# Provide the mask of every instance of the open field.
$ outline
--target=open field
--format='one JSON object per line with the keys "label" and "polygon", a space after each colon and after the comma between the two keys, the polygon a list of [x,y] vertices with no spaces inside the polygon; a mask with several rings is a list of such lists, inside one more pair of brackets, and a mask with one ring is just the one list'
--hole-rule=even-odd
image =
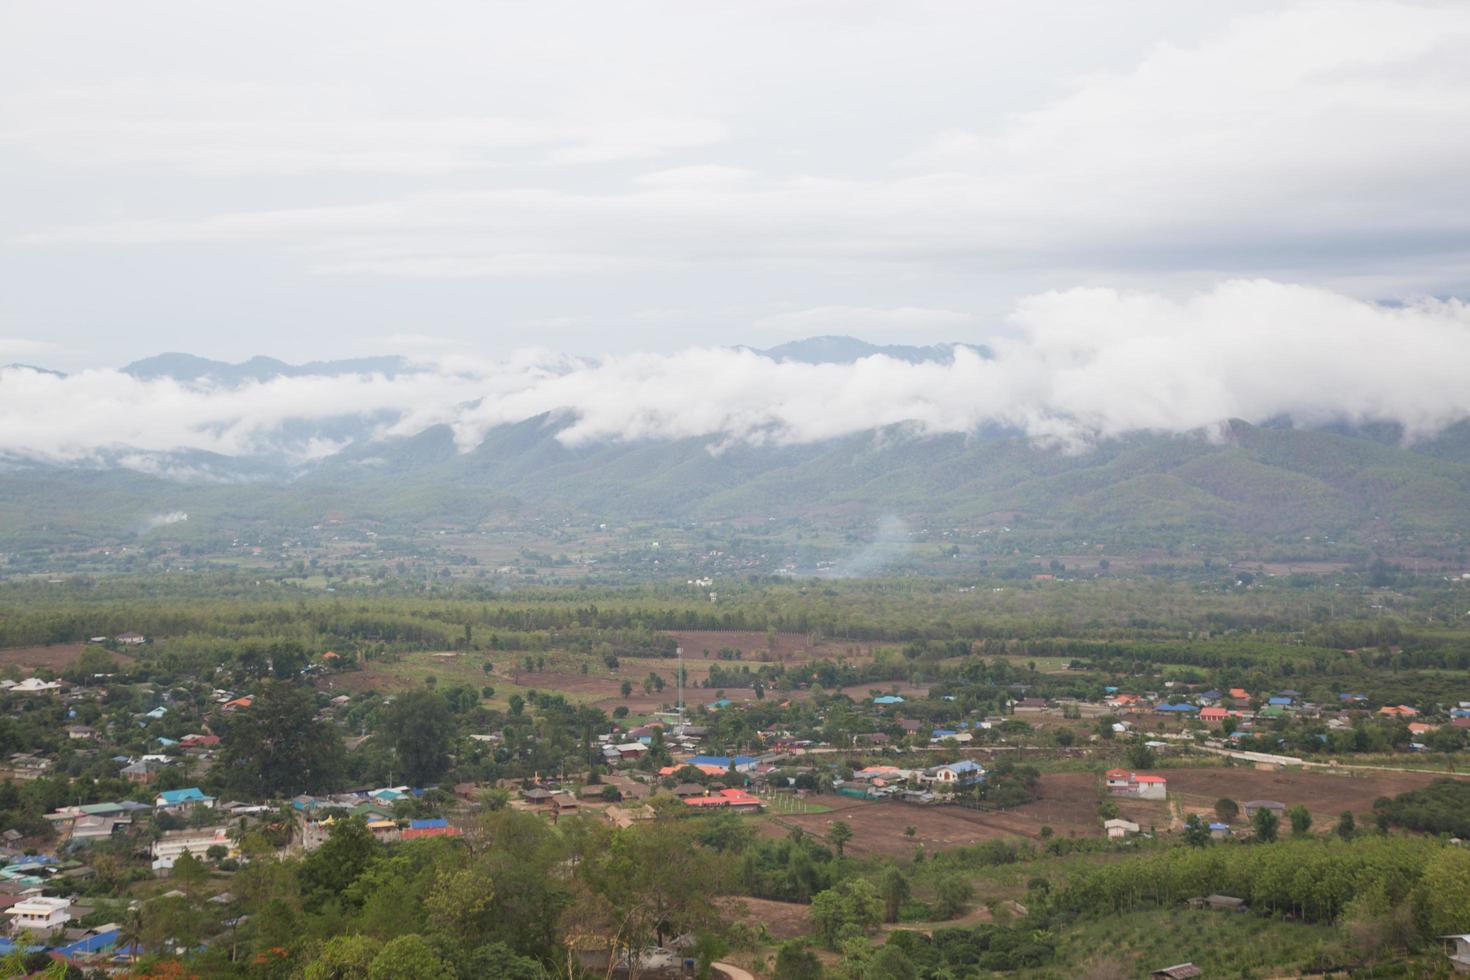
{"label": "open field", "polygon": [[[12,648],[0,650],[0,668],[14,666],[31,671],[43,669],[59,672],[72,665],[86,648],[87,644],[73,643]],[[114,657],[128,659],[125,654],[113,653]]]}
{"label": "open field", "polygon": [[[952,805],[924,805],[856,800],[836,795],[811,797],[809,801],[829,808],[825,812],[804,814],[773,813],[762,825],[765,832],[779,837],[794,826],[823,837],[833,822],[843,820],[854,830],[847,851],[856,856],[908,856],[919,843],[929,852],[999,838],[1041,839],[1041,828],[1048,825],[1057,836],[1096,837],[1104,833],[1097,811],[1101,788],[1100,777],[1088,772],[1045,773],[1041,785],[1042,799],[1007,811],[979,811]],[[1235,768],[1157,770],[1169,780],[1169,800],[1151,801],[1112,797],[1122,816],[1146,829],[1177,830],[1176,808],[1212,817],[1215,800],[1226,796],[1240,803],[1256,799],[1278,800],[1288,805],[1305,804],[1312,813],[1317,830],[1328,830],[1343,810],[1353,810],[1360,818],[1371,810],[1372,800],[1428,785],[1436,776],[1416,773],[1340,774],[1324,770],[1273,772]],[[911,825],[916,830],[912,839],[904,831]]]}
{"label": "open field", "polygon": [[[846,850],[856,856],[908,856],[919,843],[929,852],[999,838],[1040,839],[1043,825],[1063,836],[1100,836],[1103,830],[1096,813],[1099,779],[1089,773],[1046,774],[1042,781],[1042,799],[1015,809],[985,812],[952,805],[922,805],[885,801],[863,801],[835,795],[811,797],[811,801],[831,808],[826,813],[782,816],[765,821],[764,831],[778,837],[794,826],[823,837],[832,823],[841,819],[853,829],[853,837]],[[1147,801],[1119,801],[1123,815],[1144,825],[1167,826],[1170,818],[1166,803]],[[910,825],[916,829],[912,839],[904,832]]]}
{"label": "open field", "polygon": [[[359,669],[323,678],[319,685],[323,690],[392,691],[417,686],[432,674],[440,685],[463,684],[477,689],[488,685],[496,689],[495,702],[502,703],[512,693],[533,690],[557,692],[576,702],[590,704],[608,711],[625,704],[633,714],[645,713],[675,703],[676,658],[622,657],[616,669],[608,669],[600,658],[562,649],[534,655],[547,664],[544,670],[526,671],[523,667],[524,653],[503,651],[427,651],[404,654],[394,661],[371,661]],[[685,646],[686,704],[709,704],[721,698],[719,689],[702,687],[716,664],[728,668],[735,662],[703,657],[703,650],[747,644],[752,652],[738,662],[758,666],[760,654],[767,651],[765,634],[730,632],[694,632],[679,634],[681,644],[699,641],[705,645]],[[777,649],[788,665],[820,659],[835,659],[841,652],[835,648],[804,646],[804,636],[778,633]],[[755,700],[750,688],[730,689],[722,695],[736,701]],[[664,689],[645,692],[643,682],[653,673],[664,679]],[[632,685],[632,693],[624,699],[620,687],[625,680]],[[866,697],[867,686],[852,689],[854,696]],[[927,693],[927,686],[904,688],[912,693]],[[494,666],[488,673],[483,669],[486,662]],[[758,636],[759,646],[750,645]]]}
{"label": "open field", "polygon": [[791,902],[776,901],[751,897],[732,897],[717,901],[726,921],[747,923],[753,927],[763,923],[773,939],[780,941],[799,937],[811,932],[810,905]]}
{"label": "open field", "polygon": [[1342,811],[1351,810],[1360,818],[1371,810],[1374,799],[1381,796],[1391,796],[1427,785],[1440,776],[1433,773],[1393,773],[1335,772],[1329,769],[1266,771],[1233,767],[1226,768],[1159,770],[1169,780],[1169,797],[1183,804],[1186,812],[1212,813],[1215,801],[1223,797],[1234,799],[1238,803],[1259,799],[1279,801],[1288,806],[1305,805],[1312,814],[1316,829],[1325,829],[1335,822]]}

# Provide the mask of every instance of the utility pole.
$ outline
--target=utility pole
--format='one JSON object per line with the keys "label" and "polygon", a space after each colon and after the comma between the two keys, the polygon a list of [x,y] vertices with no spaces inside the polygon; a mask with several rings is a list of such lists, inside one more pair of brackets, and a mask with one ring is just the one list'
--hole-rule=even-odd
{"label": "utility pole", "polygon": [[684,663],[682,647],[676,647],[677,663],[676,690],[676,709],[679,719],[679,725],[682,726],[684,722],[684,698],[683,694],[684,676]]}

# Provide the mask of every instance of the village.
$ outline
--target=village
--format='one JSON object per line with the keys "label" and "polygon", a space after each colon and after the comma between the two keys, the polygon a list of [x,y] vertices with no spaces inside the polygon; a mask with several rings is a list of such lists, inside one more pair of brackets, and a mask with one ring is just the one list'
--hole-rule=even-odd
{"label": "village", "polygon": [[[97,636],[65,671],[7,669],[0,697],[24,724],[53,725],[43,747],[13,752],[4,760],[9,826],[0,830],[0,908],[11,927],[0,953],[40,954],[83,967],[122,969],[144,955],[178,950],[167,937],[150,950],[138,925],[140,904],[200,901],[213,914],[198,941],[207,944],[241,924],[229,878],[253,858],[313,853],[343,824],[359,825],[381,846],[475,834],[481,815],[503,809],[535,815],[552,825],[593,818],[615,828],[719,814],[745,820],[761,835],[837,836],[851,855],[891,856],[999,841],[1092,841],[1126,847],[1168,836],[1242,842],[1285,825],[1374,820],[1373,800],[1430,783],[1432,776],[1353,768],[1350,753],[1314,761],[1305,750],[1377,746],[1405,757],[1462,746],[1470,721],[1470,702],[1415,707],[1342,691],[1328,704],[1290,688],[1263,692],[1166,682],[1158,691],[1101,683],[1091,699],[1061,691],[1077,687],[1066,671],[987,686],[1003,694],[982,708],[964,685],[871,687],[864,698],[793,689],[780,700],[697,689],[670,686],[674,697],[657,708],[602,719],[580,745],[544,733],[568,704],[544,693],[489,713],[469,699],[438,747],[455,779],[268,795],[241,794],[228,770],[242,759],[231,744],[276,681],[220,689],[179,678],[162,685],[135,676],[151,641],[139,633]],[[401,696],[344,684],[357,665],[328,650],[292,669],[314,689],[312,724],[351,731]],[[342,740],[350,758],[386,737],[369,729]],[[54,805],[25,819],[27,787],[43,788]],[[124,897],[120,884],[157,881],[150,897]],[[1211,909],[1242,900],[1216,895],[1198,897]],[[538,751],[537,743],[564,746],[551,756]]]}

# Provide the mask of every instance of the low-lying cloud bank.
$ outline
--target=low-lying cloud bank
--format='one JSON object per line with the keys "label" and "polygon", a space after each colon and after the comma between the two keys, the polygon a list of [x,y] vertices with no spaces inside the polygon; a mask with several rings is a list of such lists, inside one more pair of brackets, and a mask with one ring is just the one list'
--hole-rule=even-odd
{"label": "low-lying cloud bank", "polygon": [[202,450],[233,456],[287,453],[296,461],[332,455],[354,440],[338,435],[351,421],[367,440],[414,434],[439,423],[451,426],[461,449],[472,449],[496,426],[558,411],[572,420],[558,437],[572,445],[614,440],[708,438],[712,445],[809,443],[904,422],[921,433],[967,433],[991,424],[1016,428],[1043,443],[1079,448],[1096,440],[1139,430],[1184,432],[1210,428],[1232,417],[1258,421],[1288,415],[1302,425],[1391,419],[1414,439],[1470,416],[1470,307],[1460,301],[1427,300],[1395,307],[1365,303],[1326,290],[1258,281],[1231,281],[1182,300],[1155,294],[1084,288],[1043,294],[1024,299],[1011,315],[1012,337],[985,340],[996,352],[991,360],[960,349],[951,363],[912,364],[878,356],[843,365],[778,362],[749,351],[697,347],[675,353],[581,359],[530,351],[500,362],[443,356],[408,374],[286,377],[228,387],[138,379],[114,370],[91,370],[63,377],[20,367],[0,370],[0,452],[54,461],[85,461],[124,447],[151,452]]}

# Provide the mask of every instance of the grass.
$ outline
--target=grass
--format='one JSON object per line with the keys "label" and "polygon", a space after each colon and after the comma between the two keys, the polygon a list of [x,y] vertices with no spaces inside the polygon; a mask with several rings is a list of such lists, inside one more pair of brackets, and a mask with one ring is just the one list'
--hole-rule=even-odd
{"label": "grass", "polygon": [[826,805],[811,802],[788,793],[776,793],[762,798],[767,804],[769,813],[781,815],[798,815],[819,814],[831,812],[832,808]]}

